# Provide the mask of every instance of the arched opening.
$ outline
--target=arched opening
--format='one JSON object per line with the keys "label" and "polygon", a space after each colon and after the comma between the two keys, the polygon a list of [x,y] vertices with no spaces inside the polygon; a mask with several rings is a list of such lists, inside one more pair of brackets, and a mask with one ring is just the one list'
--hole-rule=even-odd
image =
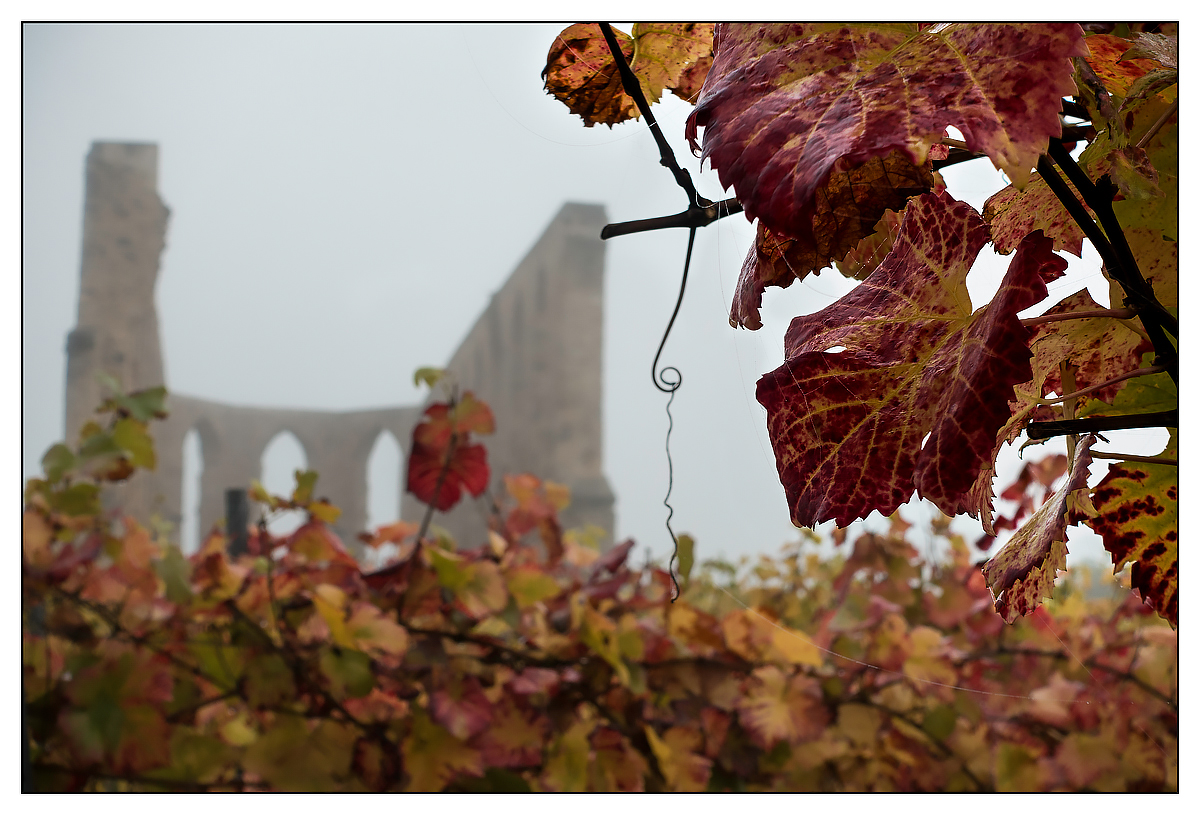
{"label": "arched opening", "polygon": [[[367,529],[373,531],[383,525],[393,523],[400,519],[401,495],[403,480],[401,467],[403,460],[402,449],[394,434],[388,430],[383,430],[377,437],[366,463]],[[377,566],[389,560],[397,551],[395,544],[386,544],[376,551],[367,553],[368,565]]]}
{"label": "arched opening", "polygon": [[389,430],[384,430],[377,437],[367,461],[367,527],[373,529],[381,525],[395,522],[400,516],[402,450],[395,436]]}
{"label": "arched opening", "polygon": [[[281,431],[274,436],[264,449],[261,458],[261,472],[260,481],[269,493],[286,497],[291,495],[295,487],[295,471],[308,469],[305,450],[296,436],[289,431]],[[304,522],[304,513],[300,511],[285,511],[277,514],[268,520],[268,530],[275,536],[290,534]]]}
{"label": "arched opening", "polygon": [[192,428],[185,435],[182,448],[181,518],[179,532],[179,543],[183,555],[191,555],[198,550],[200,542],[200,521],[201,481],[204,467],[203,456],[203,448],[200,434],[196,428]]}

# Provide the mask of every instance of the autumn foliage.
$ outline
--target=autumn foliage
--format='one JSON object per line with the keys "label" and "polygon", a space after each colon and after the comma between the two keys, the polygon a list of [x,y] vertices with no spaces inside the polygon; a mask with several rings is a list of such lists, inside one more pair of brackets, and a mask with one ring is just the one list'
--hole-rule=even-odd
{"label": "autumn foliage", "polygon": [[[1068,435],[1071,489],[1028,517],[984,571],[1000,612],[1008,621],[1037,609],[1065,565],[1067,524],[1086,524],[1100,534],[1117,570],[1132,562],[1133,585],[1144,600],[1173,625],[1178,623],[1177,449],[1178,401],[1178,40],[1174,24],[974,23],[944,24],[717,24],[704,50],[708,27],[638,23],[629,37],[604,24],[576,24],[556,38],[547,56],[546,89],[590,125],[653,116],[648,106],[683,75],[696,95],[679,94],[695,105],[682,134],[735,197],[721,203],[703,199],[661,138],[662,161],[689,198],[685,213],[610,226],[610,236],[672,226],[696,229],[739,210],[758,225],[730,305],[730,325],[759,330],[763,294],[833,266],[860,285],[821,311],[795,317],[784,338],[784,364],[760,378],[757,389],[793,522],[804,528],[834,519],[840,527],[877,511],[887,516],[916,495],[948,514],[979,518],[991,542],[997,534],[993,484],[996,458],[1007,443]],[[1092,463],[1073,455],[1101,438],[1090,434],[1144,426],[1172,429],[1166,448],[1152,456],[1096,453],[1117,460],[1102,483],[1090,489],[1077,470]],[[982,213],[953,198],[939,172],[947,166],[985,157],[1011,181],[987,200]],[[1080,255],[1085,237],[1100,255],[1112,308],[1098,305],[1086,291],[1050,294],[1067,265],[1060,252]],[[1012,260],[995,296],[975,308],[965,284],[979,252],[988,245]]]}
{"label": "autumn foliage", "polygon": [[[681,565],[682,596],[673,603],[671,578],[661,567],[632,565],[632,540],[602,553],[556,521],[567,490],[527,474],[506,479],[508,495],[481,547],[459,548],[441,533],[419,538],[416,524],[397,523],[365,536],[368,543],[398,547],[386,566],[364,572],[326,525],[337,510],[313,498],[315,474],[300,473],[290,498],[255,492],[264,509],[306,508],[309,521],[282,539],[258,525],[244,554],[231,556],[226,535],[215,530],[191,558],[134,519],[102,508],[100,488],[135,473],[153,450],[146,422],[164,409],[162,389],[110,401],[108,426],[90,425],[80,446],[51,448],[44,478],[29,480],[23,522],[23,681],[34,783],[38,789],[82,790],[617,791],[660,790],[1172,790],[1178,788],[1177,634],[1132,595],[1091,597],[1081,581],[1012,627],[1004,625],[965,543],[940,520],[929,532],[949,554],[936,564],[922,561],[898,518],[886,534],[862,534],[843,558],[819,559],[812,534],[753,565],[694,564],[690,538]],[[471,423],[449,432],[441,468],[454,466],[455,437]],[[430,416],[455,415],[447,401]]]}
{"label": "autumn foliage", "polygon": [[[316,473],[299,473],[290,497],[250,489],[263,512],[304,511],[306,523],[282,538],[259,522],[238,554],[218,529],[188,558],[150,520],[125,517],[104,490],[156,464],[149,423],[166,412],[164,389],[112,397],[74,446],[54,445],[24,492],[22,568],[23,706],[33,786],[50,790],[639,791],[1178,790],[1178,434],[1158,456],[1125,456],[1092,488],[1086,478],[1105,430],[1177,426],[1178,137],[1177,42],[1173,29],[1063,24],[821,25],[638,24],[628,36],[594,23],[571,26],[549,48],[545,85],[589,125],[629,120],[670,91],[696,105],[685,134],[737,196],[720,207],[692,192],[679,224],[693,230],[735,210],[760,223],[731,304],[730,323],[755,330],[764,293],[832,265],[861,283],[840,301],[790,324],[783,365],[758,382],[781,481],[796,525],[891,515],[890,528],[843,541],[837,557],[818,557],[815,533],[750,565],[696,560],[695,541],[681,535],[677,574],[635,559],[631,540],[604,552],[558,521],[570,492],[531,474],[508,474],[485,540],[453,542],[430,521],[491,481],[483,437],[495,424],[489,407],[468,392],[431,402],[413,436],[406,487],[429,508],[420,524],[404,520],[362,535],[387,561],[365,570],[329,528],[339,510],[315,496]],[[913,531],[893,512],[914,495],[982,521],[984,550],[1004,531],[1014,534],[984,566],[943,519]],[[997,516],[993,483],[998,450],[1021,437],[1068,436],[1068,455],[1035,461],[999,495],[1018,508]],[[1080,522],[1100,533],[1125,592],[1078,574],[1064,581],[1066,526]],[[947,192],[940,169],[985,156],[1013,182],[978,212]],[[1080,292],[1050,302],[1050,287],[1086,237],[1102,257],[1111,308]],[[964,281],[987,244],[1012,260],[993,300],[973,309]],[[417,377],[434,386],[442,373],[422,368]]]}

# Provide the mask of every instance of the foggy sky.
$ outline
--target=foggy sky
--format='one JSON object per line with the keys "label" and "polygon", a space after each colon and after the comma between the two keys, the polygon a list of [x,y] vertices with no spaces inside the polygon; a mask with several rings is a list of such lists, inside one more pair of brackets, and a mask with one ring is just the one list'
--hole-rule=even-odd
{"label": "foggy sky", "polygon": [[[687,206],[642,122],[589,128],[543,92],[540,74],[549,45],[563,26],[365,25],[39,25],[23,29],[22,476],[37,475],[44,449],[62,438],[66,335],[76,321],[85,156],[94,140],[155,142],[160,148],[159,188],[171,214],[156,294],[169,390],[242,405],[341,410],[416,403],[424,396],[411,383],[414,368],[443,364],[565,200],[603,203],[612,222],[676,213]],[[759,376],[781,364],[783,335],[790,317],[822,308],[851,287],[832,270],[764,296],[763,328],[753,333],[728,327],[728,306],[754,227],[736,215],[698,233],[687,296],[661,362],[679,367],[685,380],[673,403],[674,529],[695,534],[700,558],[771,552],[794,536],[754,387]],[[650,382],[650,365],[676,297],[687,234],[674,229],[613,239],[607,245],[605,338],[605,468],[617,498],[617,540],[631,535],[660,557],[670,549],[664,525],[666,398]],[[690,107],[672,96],[654,109],[680,160],[709,199],[725,198],[712,169],[700,170],[681,136]],[[984,160],[946,172],[951,193],[977,207],[1001,182]],[[1050,289],[1058,300],[1088,284],[1097,300],[1108,302],[1096,257],[1090,252]],[[976,307],[995,290],[1008,259],[988,259],[985,252],[970,282]],[[1161,450],[1162,431],[1123,431],[1109,450]],[[1011,453],[1002,462],[998,486],[1011,480],[1020,464]]]}

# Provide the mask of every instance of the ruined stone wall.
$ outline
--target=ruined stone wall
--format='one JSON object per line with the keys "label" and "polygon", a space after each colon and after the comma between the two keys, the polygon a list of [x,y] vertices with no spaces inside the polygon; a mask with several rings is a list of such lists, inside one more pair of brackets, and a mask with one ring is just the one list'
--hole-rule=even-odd
{"label": "ruined stone wall", "polygon": [[[604,243],[597,237],[607,221],[603,206],[569,203],[562,208],[474,325],[446,367],[458,381],[492,406],[497,422],[496,434],[485,439],[493,475],[491,489],[494,495],[504,496],[503,474],[527,472],[570,486],[573,498],[562,519],[565,527],[597,525],[611,535],[614,526],[612,493],[602,468],[602,382]],[[436,520],[462,540],[480,540],[486,529],[487,505],[469,503]],[[419,504],[406,496],[404,517],[419,517]]]}
{"label": "ruined stone wall", "polygon": [[154,473],[140,475],[152,483],[153,511],[177,527],[183,519],[181,502],[183,473],[182,449],[186,434],[194,428],[199,435],[202,461],[199,514],[202,533],[224,517],[224,490],[233,487],[248,487],[252,480],[261,478],[261,459],[266,448],[278,434],[290,431],[303,446],[308,468],[318,471],[317,497],[326,497],[343,511],[333,528],[350,547],[356,549],[355,536],[367,527],[367,464],[374,444],[382,432],[391,432],[403,446],[408,444],[421,409],[413,407],[341,412],[272,409],[229,405],[174,393],[168,397],[169,418],[154,431],[159,450],[159,466]]}
{"label": "ruined stone wall", "polygon": [[[492,494],[503,495],[503,473],[528,472],[569,485],[574,499],[564,516],[565,526],[593,524],[612,534],[613,496],[602,468],[602,350],[604,247],[598,236],[606,220],[602,206],[567,203],[478,320],[447,366],[463,386],[491,403],[497,420],[497,435],[486,439],[493,470]],[[154,294],[169,213],[157,194],[157,145],[97,142],[88,155],[78,323],[67,341],[66,429],[70,440],[107,394],[96,379],[99,370],[110,374],[128,391],[165,382]],[[139,518],[157,515],[178,528],[182,520],[183,442],[190,429],[199,433],[202,461],[200,520],[202,534],[224,518],[224,491],[260,477],[263,451],[280,432],[291,432],[304,447],[308,466],[320,474],[316,492],[343,509],[335,531],[356,550],[355,535],[365,528],[367,460],[381,432],[392,432],[406,456],[422,406],[339,412],[239,407],[172,392],[168,399],[169,418],[155,428],[159,464],[155,472],[138,474],[110,496]],[[486,501],[470,502],[436,520],[466,546],[481,542],[486,526]],[[419,521],[424,507],[405,496],[401,515]]]}

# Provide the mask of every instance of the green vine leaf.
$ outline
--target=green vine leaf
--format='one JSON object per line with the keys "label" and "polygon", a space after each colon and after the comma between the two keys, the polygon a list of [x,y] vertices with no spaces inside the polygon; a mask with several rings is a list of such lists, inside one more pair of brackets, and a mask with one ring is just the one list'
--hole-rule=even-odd
{"label": "green vine leaf", "polygon": [[1139,377],[1122,383],[1124,387],[1111,399],[1106,402],[1097,398],[1087,400],[1076,409],[1076,417],[1123,415],[1168,411],[1178,408],[1178,387],[1166,372],[1152,375]]}

